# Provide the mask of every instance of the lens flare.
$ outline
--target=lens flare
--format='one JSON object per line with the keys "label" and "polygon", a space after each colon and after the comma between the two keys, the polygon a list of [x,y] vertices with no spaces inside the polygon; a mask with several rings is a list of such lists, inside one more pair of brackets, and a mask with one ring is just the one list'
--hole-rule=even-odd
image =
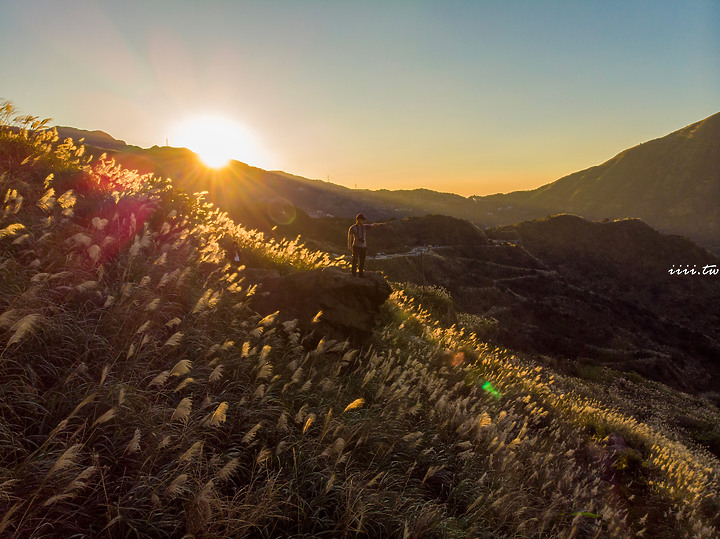
{"label": "lens flare", "polygon": [[286,225],[291,224],[295,220],[297,213],[295,207],[289,200],[278,197],[267,203],[267,211],[270,218],[276,223],[280,225]]}
{"label": "lens flare", "polygon": [[496,398],[500,398],[500,394],[492,385],[489,381],[485,381],[482,385],[481,388],[485,391],[489,393]]}
{"label": "lens flare", "polygon": [[456,367],[462,364],[465,360],[465,353],[462,351],[457,351],[453,356],[452,363],[451,361],[452,366]]}

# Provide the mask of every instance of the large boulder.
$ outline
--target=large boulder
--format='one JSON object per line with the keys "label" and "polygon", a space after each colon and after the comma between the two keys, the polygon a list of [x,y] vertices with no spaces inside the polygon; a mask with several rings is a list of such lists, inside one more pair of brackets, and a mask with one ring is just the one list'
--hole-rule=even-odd
{"label": "large boulder", "polygon": [[252,302],[252,308],[261,314],[269,314],[278,310],[282,319],[297,319],[302,330],[312,335],[310,341],[317,340],[322,337],[337,340],[349,339],[357,344],[369,336],[377,324],[380,307],[393,291],[390,286],[380,273],[366,271],[363,278],[353,276],[346,270],[329,267],[281,276],[275,273],[267,273],[258,279],[260,287]]}

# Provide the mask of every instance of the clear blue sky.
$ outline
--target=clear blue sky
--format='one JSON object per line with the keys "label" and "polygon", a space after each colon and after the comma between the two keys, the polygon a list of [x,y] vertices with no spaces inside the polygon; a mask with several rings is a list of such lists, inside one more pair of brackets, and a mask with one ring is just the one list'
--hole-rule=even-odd
{"label": "clear blue sky", "polygon": [[0,7],[0,96],[14,102],[24,113],[53,118],[55,124],[103,130],[130,143],[147,146],[174,142],[176,124],[197,114],[213,113],[237,123],[252,134],[254,150],[239,148],[236,157],[254,165],[365,188],[427,188],[470,195],[534,188],[572,172],[603,162],[623,149],[663,135],[720,111],[720,1],[520,1],[313,1],[53,0],[1,1]]}

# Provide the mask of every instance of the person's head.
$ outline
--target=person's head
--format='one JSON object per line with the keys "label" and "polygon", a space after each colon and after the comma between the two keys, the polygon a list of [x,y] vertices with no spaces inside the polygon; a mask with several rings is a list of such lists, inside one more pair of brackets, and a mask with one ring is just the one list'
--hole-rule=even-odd
{"label": "person's head", "polygon": [[364,224],[367,220],[366,217],[362,214],[361,213],[356,215],[356,223]]}

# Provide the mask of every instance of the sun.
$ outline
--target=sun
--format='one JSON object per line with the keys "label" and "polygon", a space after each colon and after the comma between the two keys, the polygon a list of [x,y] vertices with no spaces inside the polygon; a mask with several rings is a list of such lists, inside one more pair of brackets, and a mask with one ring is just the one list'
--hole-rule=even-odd
{"label": "sun", "polygon": [[185,147],[195,152],[206,165],[213,168],[220,168],[226,166],[231,159],[235,159],[255,163],[260,157],[255,139],[251,132],[232,120],[218,115],[203,115],[189,118],[177,125],[171,145]]}

